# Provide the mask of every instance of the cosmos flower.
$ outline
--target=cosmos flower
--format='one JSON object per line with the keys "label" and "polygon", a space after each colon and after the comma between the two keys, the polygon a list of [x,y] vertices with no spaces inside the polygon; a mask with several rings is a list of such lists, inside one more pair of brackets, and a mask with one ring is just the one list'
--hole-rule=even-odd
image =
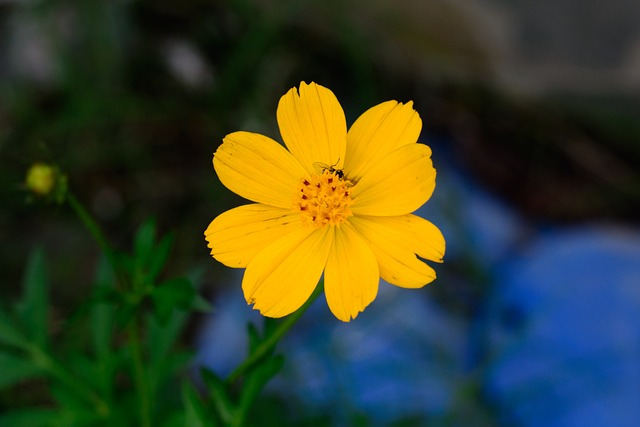
{"label": "cosmos flower", "polygon": [[299,91],[294,87],[282,97],[277,108],[277,121],[286,148],[274,140],[260,134],[241,131],[227,135],[213,156],[213,166],[220,180],[228,189],[253,202],[224,212],[212,221],[204,233],[213,258],[229,267],[246,268],[242,283],[245,299],[266,317],[282,317],[296,311],[312,294],[323,274],[326,300],[330,309],[339,320],[348,321],[355,317],[376,298],[380,277],[395,286],[418,289],[436,278],[435,271],[422,260],[441,262],[445,249],[445,241],[439,229],[429,221],[412,214],[429,199],[435,187],[436,172],[432,165],[430,147],[417,142],[423,123],[411,103],[385,102],[370,109],[360,116],[348,131],[343,110],[334,94],[323,86],[302,82]]}

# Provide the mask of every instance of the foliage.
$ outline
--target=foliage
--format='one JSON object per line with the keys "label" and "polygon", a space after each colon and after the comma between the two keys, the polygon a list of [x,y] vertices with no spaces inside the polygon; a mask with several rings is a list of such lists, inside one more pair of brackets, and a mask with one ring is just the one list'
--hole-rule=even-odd
{"label": "foliage", "polygon": [[[264,386],[282,368],[283,358],[272,354],[275,344],[292,322],[284,329],[270,321],[262,337],[253,326],[249,330],[251,348],[248,359],[225,381],[206,369],[201,372],[205,387],[202,394],[186,376],[192,353],[180,347],[179,342],[191,312],[209,310],[209,303],[197,293],[198,274],[161,280],[163,270],[168,260],[173,240],[171,234],[157,239],[154,220],[148,220],[141,226],[135,236],[131,253],[113,251],[108,245],[103,247],[105,255],[97,266],[90,295],[55,333],[53,325],[61,321],[52,313],[51,292],[45,252],[40,247],[33,250],[26,267],[21,296],[17,302],[0,306],[0,391],[29,390],[24,404],[16,405],[8,398],[0,418],[0,426],[41,426],[45,427],[88,426],[245,426],[250,407]],[[69,202],[102,246],[106,241],[97,225],[70,193]]]}

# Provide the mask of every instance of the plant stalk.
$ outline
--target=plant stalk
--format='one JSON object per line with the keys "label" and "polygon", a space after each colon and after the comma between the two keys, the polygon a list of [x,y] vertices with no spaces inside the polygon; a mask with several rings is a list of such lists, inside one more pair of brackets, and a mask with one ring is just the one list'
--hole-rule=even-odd
{"label": "plant stalk", "polygon": [[118,285],[122,289],[125,283],[124,277],[118,264],[114,252],[108,242],[103,232],[98,224],[87,210],[74,195],[71,191],[67,191],[66,196],[67,201],[86,228],[95,240],[105,255],[115,273]]}
{"label": "plant stalk", "polygon": [[139,411],[141,427],[151,427],[151,411],[149,391],[147,383],[147,378],[143,361],[142,349],[137,319],[129,323],[128,330],[128,335],[132,361],[133,375],[136,389],[138,394],[139,404]]}
{"label": "plant stalk", "polygon": [[323,283],[320,282],[309,299],[305,303],[302,307],[284,319],[270,335],[263,341],[257,347],[228,377],[225,381],[229,384],[236,380],[273,349],[279,341],[291,328],[323,291]]}

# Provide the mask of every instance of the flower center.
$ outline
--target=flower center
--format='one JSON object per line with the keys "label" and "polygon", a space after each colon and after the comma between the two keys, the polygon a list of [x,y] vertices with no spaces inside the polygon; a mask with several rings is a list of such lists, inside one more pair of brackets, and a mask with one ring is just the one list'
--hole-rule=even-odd
{"label": "flower center", "polygon": [[347,218],[353,215],[350,209],[352,203],[349,187],[353,186],[350,180],[339,177],[336,171],[325,170],[321,175],[316,175],[308,179],[303,179],[299,187],[299,192],[296,194],[294,202],[294,209],[300,211],[302,222],[319,228],[326,225],[338,225],[347,220]]}

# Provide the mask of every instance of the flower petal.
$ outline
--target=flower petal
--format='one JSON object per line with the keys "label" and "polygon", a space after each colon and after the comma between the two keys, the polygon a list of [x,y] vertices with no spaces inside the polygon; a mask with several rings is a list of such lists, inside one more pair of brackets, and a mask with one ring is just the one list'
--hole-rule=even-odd
{"label": "flower petal", "polygon": [[214,155],[213,164],[220,180],[227,188],[246,199],[256,202],[287,209],[291,209],[293,197],[300,183],[300,179],[308,175],[295,158],[284,147],[268,137],[259,134],[247,132],[236,132],[226,136]]}
{"label": "flower petal", "polygon": [[308,85],[302,81],[299,91],[294,87],[281,98],[277,110],[277,119],[281,134],[284,142],[292,154],[299,160],[309,173],[317,173],[313,165],[318,162],[323,163],[341,168],[344,161],[347,130],[345,116],[343,110],[334,94],[328,89],[312,82]]}
{"label": "flower petal", "polygon": [[437,277],[435,271],[416,256],[436,262],[442,262],[445,250],[445,240],[439,229],[429,221],[415,215],[405,215],[394,217],[352,217],[350,222],[357,231],[367,242],[378,260],[381,277],[389,283],[406,288],[419,288],[432,281]]}
{"label": "flower petal", "polygon": [[251,204],[238,207],[225,212],[214,219],[205,231],[205,237],[211,250],[211,254],[215,259],[229,267],[240,268],[246,267],[256,254],[274,241],[302,226],[299,214],[288,210],[277,208],[262,204]]}
{"label": "flower petal", "polygon": [[358,180],[367,173],[368,168],[376,163],[391,152],[404,145],[416,143],[422,128],[421,118],[413,108],[413,101],[403,104],[396,101],[388,101],[371,108],[361,115],[354,123],[348,131],[344,169],[351,180]]}
{"label": "flower petal", "polygon": [[361,178],[353,188],[351,192],[353,203],[350,210],[356,215],[391,216],[403,215],[413,212],[425,203],[430,197],[435,187],[436,172],[430,159],[431,149],[423,144],[409,144],[401,147],[386,156],[368,170],[366,175]]}
{"label": "flower petal", "polygon": [[335,236],[332,249],[329,255],[325,271],[325,292],[328,305],[334,315],[340,320],[347,322],[354,318],[376,298],[379,281],[378,264],[374,254],[357,232],[347,224],[343,224],[340,228],[335,228]]}
{"label": "flower petal", "polygon": [[254,304],[254,309],[259,310],[262,315],[270,317],[281,317],[289,314],[300,308],[313,292],[322,274],[333,239],[328,226],[318,230],[311,227],[302,227],[288,234],[269,245],[257,254],[249,264],[245,273],[242,284],[245,297],[249,304]]}

